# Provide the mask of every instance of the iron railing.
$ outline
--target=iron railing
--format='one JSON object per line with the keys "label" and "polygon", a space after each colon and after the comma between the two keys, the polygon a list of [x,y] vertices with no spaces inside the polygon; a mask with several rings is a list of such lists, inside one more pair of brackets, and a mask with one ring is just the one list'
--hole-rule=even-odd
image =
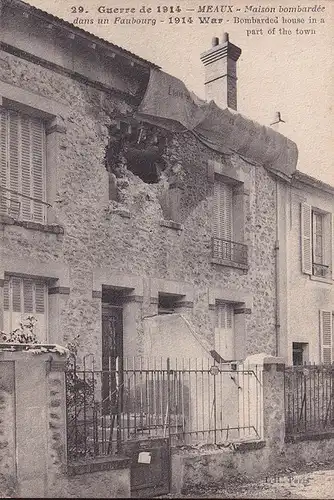
{"label": "iron railing", "polygon": [[[34,197],[29,196],[14,190],[0,186],[0,215],[7,215],[17,220],[25,220],[34,221],[36,218],[40,223],[40,220],[45,218],[45,213],[46,207],[52,207],[49,203]],[[37,212],[37,218],[35,212]]]}
{"label": "iron railing", "polygon": [[313,263],[313,275],[319,277],[323,277],[325,278],[329,276],[330,270],[329,266],[327,265],[317,263]]}
{"label": "iron railing", "polygon": [[328,431],[334,431],[334,365],[300,365],[300,366],[285,367],[285,410],[286,436],[303,435]]}
{"label": "iron railing", "polygon": [[159,438],[168,438],[171,445],[210,443],[214,444],[261,438],[263,425],[262,416],[262,371],[256,367],[247,367],[241,364],[232,365],[228,363],[219,365],[215,364],[210,360],[145,360],[136,358],[131,360],[124,360],[118,370],[79,370],[75,365],[66,373],[67,387],[67,432],[68,456],[71,461],[80,457],[107,455],[120,453],[128,441]]}
{"label": "iron railing", "polygon": [[243,265],[247,265],[248,261],[248,256],[247,245],[219,238],[213,237],[212,240],[212,258],[218,260],[225,260],[233,262],[239,264]]}

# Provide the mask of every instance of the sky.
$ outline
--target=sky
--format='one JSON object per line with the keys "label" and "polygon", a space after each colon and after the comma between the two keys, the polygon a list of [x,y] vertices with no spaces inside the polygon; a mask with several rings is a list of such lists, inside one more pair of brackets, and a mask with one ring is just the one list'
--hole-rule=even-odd
{"label": "sky", "polygon": [[[204,82],[204,69],[199,56],[211,47],[212,36],[221,37],[224,32],[229,32],[230,41],[242,49],[238,64],[238,112],[268,127],[274,120],[275,112],[279,111],[285,123],[281,125],[279,131],[297,143],[299,154],[297,169],[334,186],[334,132],[333,111],[334,91],[334,0],[324,0],[319,3],[309,0],[299,2],[291,0],[267,1],[252,4],[246,0],[226,0],[210,3],[203,3],[199,0],[147,0],[147,4],[139,0],[80,0],[76,3],[69,0],[29,0],[30,4],[71,22],[79,17],[79,7],[84,8],[80,18],[93,19],[95,23],[78,26],[159,65],[161,69],[182,80],[186,86],[200,97],[205,99]],[[120,24],[114,20],[119,17],[126,19],[156,19],[156,24]],[[98,7],[111,9],[120,8],[135,8],[136,12],[123,15],[116,13],[98,13]],[[212,10],[229,5],[233,12],[217,13],[202,13],[197,10],[204,7]],[[269,17],[278,19],[278,23],[243,23],[239,21]],[[199,17],[222,18],[222,23],[200,24]],[[170,9],[179,5],[181,13],[157,13],[158,6]],[[289,12],[289,9],[316,8],[320,12]],[[98,17],[109,18],[109,24],[97,25]],[[150,13],[137,13],[143,7],[153,9]],[[192,16],[193,23],[182,23],[182,18],[187,19]],[[315,34],[304,34],[309,29],[314,29]],[[275,34],[267,34],[271,28],[275,28]],[[275,12],[268,14],[267,10],[275,8]],[[316,22],[309,23],[310,14]],[[177,17],[181,19],[180,23],[174,24]]]}

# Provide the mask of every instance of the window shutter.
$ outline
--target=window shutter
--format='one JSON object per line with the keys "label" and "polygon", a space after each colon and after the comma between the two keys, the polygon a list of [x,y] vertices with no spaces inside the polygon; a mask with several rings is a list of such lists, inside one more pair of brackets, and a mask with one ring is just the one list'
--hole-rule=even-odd
{"label": "window shutter", "polygon": [[[2,188],[8,188],[7,179],[7,165],[8,161],[7,154],[7,114],[5,110],[0,109],[0,184]],[[7,213],[7,208],[8,204],[7,197],[8,199],[7,192],[3,190],[0,190],[0,213]]]}
{"label": "window shutter", "polygon": [[331,266],[332,278],[334,281],[334,214],[332,214],[331,219],[331,258]]}
{"label": "window shutter", "polygon": [[[21,174],[22,194],[31,197],[32,195],[31,184],[32,180],[31,169],[31,144],[30,121],[29,117],[23,116],[21,118]],[[21,202],[21,215],[24,220],[32,220],[32,201],[28,198],[22,197]]]}
{"label": "window shutter", "polygon": [[32,280],[27,279],[23,279],[23,293],[24,309],[24,313],[33,313],[33,284]]}
{"label": "window shutter", "polygon": [[35,309],[36,313],[43,314],[44,314],[45,310],[45,284],[42,282],[36,282],[35,285]]}
{"label": "window shutter", "polygon": [[[33,197],[44,202],[44,128],[42,120],[33,119],[31,122],[32,138],[32,163],[33,185]],[[44,222],[44,205],[37,202],[33,202],[33,217],[36,222]]]}
{"label": "window shutter", "polygon": [[224,183],[217,179],[214,184],[214,236],[226,240],[232,240],[232,201],[233,195],[232,186],[228,185]]}
{"label": "window shutter", "polygon": [[9,280],[7,279],[5,279],[4,282],[3,296],[4,310],[7,311],[9,310]]}
{"label": "window shutter", "polygon": [[224,239],[228,240],[232,240],[232,197],[233,199],[232,192],[232,186],[226,185],[224,185],[225,197],[224,202],[224,210],[225,218],[224,216],[225,221],[224,226],[225,224],[225,232]]}
{"label": "window shutter", "polygon": [[333,358],[332,348],[333,346],[333,334],[332,330],[333,326],[332,321],[332,311],[320,310],[320,327],[321,349],[322,363],[331,363]]}
{"label": "window shutter", "polygon": [[[18,192],[20,191],[19,186],[20,183],[19,172],[19,121],[18,114],[14,112],[8,113],[9,125],[9,186],[11,190]],[[11,200],[18,202],[20,201],[17,194],[11,193],[10,196]]]}
{"label": "window shutter", "polygon": [[12,308],[13,312],[22,312],[21,299],[21,279],[16,277],[12,277],[11,280],[11,288]]}
{"label": "window shutter", "polygon": [[312,217],[311,206],[305,203],[301,203],[301,254],[302,268],[302,272],[311,275],[312,273]]}

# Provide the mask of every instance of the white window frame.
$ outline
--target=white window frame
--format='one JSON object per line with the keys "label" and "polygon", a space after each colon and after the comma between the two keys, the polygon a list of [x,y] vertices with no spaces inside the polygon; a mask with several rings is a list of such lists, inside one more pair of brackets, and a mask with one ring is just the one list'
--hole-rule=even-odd
{"label": "white window frame", "polygon": [[[302,272],[311,276],[317,279],[323,279],[327,280],[334,279],[334,214],[329,213],[305,203],[301,203],[301,258]],[[316,216],[322,217],[322,253],[321,262],[318,262],[319,257],[315,255],[316,235]]]}

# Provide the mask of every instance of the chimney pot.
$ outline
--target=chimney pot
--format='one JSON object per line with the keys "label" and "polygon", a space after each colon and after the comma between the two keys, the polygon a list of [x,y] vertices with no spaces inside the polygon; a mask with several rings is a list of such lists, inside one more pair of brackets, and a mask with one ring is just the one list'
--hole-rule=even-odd
{"label": "chimney pot", "polygon": [[229,41],[229,33],[223,33],[221,44],[219,44],[219,38],[215,36],[212,40],[212,47],[201,55],[201,60],[205,68],[205,92],[207,101],[214,100],[217,105],[224,109],[228,107],[237,111],[237,84],[236,65],[241,53],[241,49]]}

